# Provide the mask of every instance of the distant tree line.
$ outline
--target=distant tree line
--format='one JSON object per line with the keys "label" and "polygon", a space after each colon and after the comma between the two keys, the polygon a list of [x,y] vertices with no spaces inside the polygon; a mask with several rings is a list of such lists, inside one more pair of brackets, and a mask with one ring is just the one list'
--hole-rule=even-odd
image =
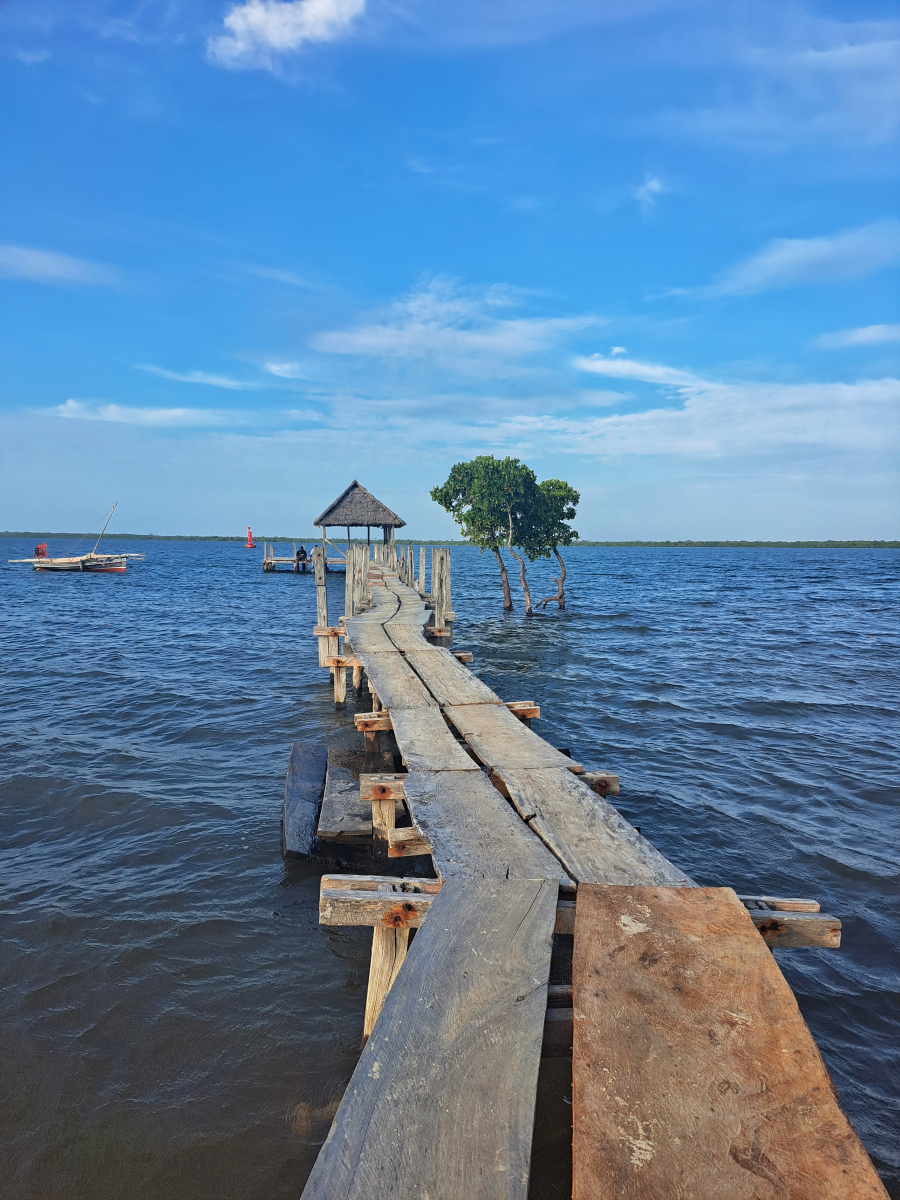
{"label": "distant tree line", "polygon": [[519,564],[519,577],[525,601],[525,612],[529,617],[533,612],[525,562],[554,555],[560,567],[556,594],[538,601],[537,608],[545,607],[554,600],[564,610],[566,569],[558,548],[571,545],[579,536],[568,523],[575,517],[581,494],[564,481],[552,479],[539,483],[533,470],[516,458],[481,455],[470,461],[454,464],[445,483],[432,489],[430,496],[454,518],[465,538],[483,551],[491,551],[497,559],[502,583],[504,611],[512,611],[513,607],[506,564],[501,549],[506,547]]}

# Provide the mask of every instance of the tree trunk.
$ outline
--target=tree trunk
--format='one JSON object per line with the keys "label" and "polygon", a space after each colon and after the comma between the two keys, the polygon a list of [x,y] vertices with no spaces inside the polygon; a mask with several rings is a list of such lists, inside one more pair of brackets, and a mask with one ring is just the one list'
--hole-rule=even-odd
{"label": "tree trunk", "polygon": [[529,617],[533,615],[530,593],[526,581],[525,564],[524,559],[517,554],[513,548],[512,543],[512,519],[510,514],[510,529],[508,541],[508,547],[513,557],[519,562],[520,568],[520,581],[525,599],[525,615]]}
{"label": "tree trunk", "polygon": [[560,567],[560,576],[557,581],[558,585],[558,606],[560,610],[565,610],[565,598],[564,585],[566,577],[566,568],[557,547],[553,546],[553,552],[559,563]]}
{"label": "tree trunk", "polygon": [[504,599],[503,607],[504,611],[513,611],[513,606],[509,586],[507,570],[504,562],[500,553],[499,548],[495,547],[494,550],[499,566],[501,575]]}

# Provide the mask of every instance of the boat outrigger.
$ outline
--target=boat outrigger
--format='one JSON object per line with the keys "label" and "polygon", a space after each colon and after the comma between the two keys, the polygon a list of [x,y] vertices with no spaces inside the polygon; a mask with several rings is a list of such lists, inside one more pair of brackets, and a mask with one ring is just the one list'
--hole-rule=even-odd
{"label": "boat outrigger", "polygon": [[118,503],[117,501],[111,510],[92,550],[85,555],[65,557],[53,557],[48,554],[46,541],[35,547],[34,557],[20,560],[7,560],[12,563],[31,563],[36,571],[70,571],[116,573],[125,572],[128,559],[142,559],[146,556],[142,553],[97,554],[97,548],[106,530]]}

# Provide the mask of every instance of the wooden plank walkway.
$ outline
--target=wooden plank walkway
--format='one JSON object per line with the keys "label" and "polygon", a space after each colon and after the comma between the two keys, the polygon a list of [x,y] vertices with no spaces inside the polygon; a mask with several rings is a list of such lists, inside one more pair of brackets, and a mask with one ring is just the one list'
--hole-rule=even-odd
{"label": "wooden plank walkway", "polygon": [[470,879],[448,881],[432,904],[421,933],[415,938],[343,1098],[330,1132],[302,1194],[303,1200],[513,1200],[527,1200],[534,1112],[557,891],[554,881]]}
{"label": "wooden plank walkway", "polygon": [[[809,901],[738,900],[729,889],[699,889],[593,789],[618,791],[618,777],[589,771],[539,738],[521,718],[540,714],[523,704],[510,707],[453,656],[425,638],[432,609],[385,563],[365,561],[348,592],[343,658],[331,651],[334,672],[365,670],[375,702],[372,715],[356,717],[372,751],[381,730],[392,731],[407,773],[366,776],[373,831],[392,858],[429,854],[437,878],[336,876],[322,880],[322,922],[372,926],[373,950],[365,1018],[365,1047],[303,1197],[487,1200],[527,1195],[538,1063],[541,1052],[573,1055],[576,1100],[575,1196],[600,1200],[851,1200],[887,1195],[833,1096],[818,1053],[766,944],[838,944],[840,924]],[[557,986],[548,1011],[549,963],[555,936],[575,932],[574,986]],[[437,609],[449,609],[449,554],[438,550]],[[394,828],[394,816],[408,812],[413,827]],[[336,703],[346,689],[335,675]]]}
{"label": "wooden plank walkway", "polygon": [[833,1086],[787,982],[734,892],[726,888],[581,887],[577,897],[574,967],[573,1126],[574,1200],[671,1200],[675,1197],[721,1200],[883,1200],[887,1193],[837,1102]]}

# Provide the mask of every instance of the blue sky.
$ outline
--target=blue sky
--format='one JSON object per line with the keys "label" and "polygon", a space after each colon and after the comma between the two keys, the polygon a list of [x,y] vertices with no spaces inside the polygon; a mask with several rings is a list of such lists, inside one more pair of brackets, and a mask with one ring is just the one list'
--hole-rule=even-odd
{"label": "blue sky", "polygon": [[118,498],[118,528],[142,532],[308,532],[311,520],[354,476],[408,519],[411,536],[449,536],[450,520],[426,498],[454,462],[481,452],[521,456],[543,477],[564,477],[583,492],[577,528],[592,539],[899,537],[900,338],[897,122],[900,111],[900,13],[895,5],[712,0],[244,0],[7,0],[0,11],[4,51],[0,263],[3,290],[1,527],[78,529]]}

